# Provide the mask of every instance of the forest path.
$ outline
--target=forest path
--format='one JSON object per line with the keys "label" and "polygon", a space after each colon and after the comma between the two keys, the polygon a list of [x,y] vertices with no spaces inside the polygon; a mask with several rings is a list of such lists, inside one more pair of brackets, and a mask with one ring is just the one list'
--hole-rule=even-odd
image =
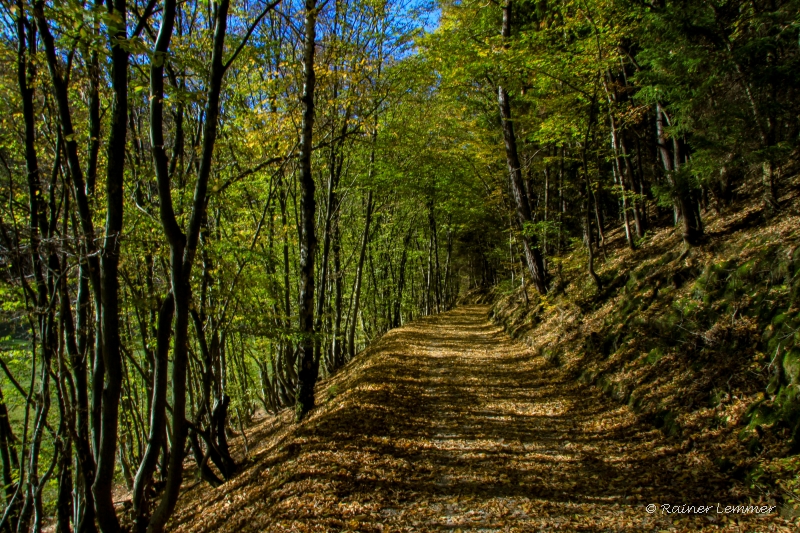
{"label": "forest path", "polygon": [[466,306],[394,329],[332,380],[322,383],[316,394],[320,405],[301,426],[292,425],[289,413],[263,423],[250,434],[251,457],[237,477],[216,490],[199,483],[184,493],[171,529],[179,531],[569,531],[748,530],[770,531],[769,519],[748,517],[737,526],[735,515],[648,515],[646,504],[737,504],[730,485],[707,458],[682,449],[595,388],[579,385],[572,377],[512,340],[486,318],[488,307]]}

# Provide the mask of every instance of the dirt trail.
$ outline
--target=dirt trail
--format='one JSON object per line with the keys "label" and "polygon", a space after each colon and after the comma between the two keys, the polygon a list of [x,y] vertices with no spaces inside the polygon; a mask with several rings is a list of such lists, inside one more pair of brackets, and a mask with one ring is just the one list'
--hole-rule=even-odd
{"label": "dirt trail", "polygon": [[[514,342],[486,319],[487,307],[469,306],[415,322],[388,334],[337,377],[321,385],[316,395],[321,406],[300,427],[290,424],[290,414],[263,422],[249,437],[252,455],[237,477],[216,490],[197,483],[183,495],[172,529],[179,531],[603,531],[781,531],[776,515],[760,517],[715,513],[718,502],[722,507],[746,501],[733,482],[721,476],[709,458],[678,446],[594,388],[578,385],[573,377]],[[647,514],[646,504],[714,505],[705,515]]]}

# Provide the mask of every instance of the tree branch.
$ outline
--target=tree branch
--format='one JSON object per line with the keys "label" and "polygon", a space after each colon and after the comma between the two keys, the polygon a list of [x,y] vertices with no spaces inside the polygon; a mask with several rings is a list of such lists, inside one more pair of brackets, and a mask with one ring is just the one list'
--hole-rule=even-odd
{"label": "tree branch", "polygon": [[257,26],[266,14],[280,4],[281,0],[276,0],[268,5],[256,18],[247,31],[242,41],[226,63],[225,63],[222,70],[227,70],[243,49],[252,34]]}

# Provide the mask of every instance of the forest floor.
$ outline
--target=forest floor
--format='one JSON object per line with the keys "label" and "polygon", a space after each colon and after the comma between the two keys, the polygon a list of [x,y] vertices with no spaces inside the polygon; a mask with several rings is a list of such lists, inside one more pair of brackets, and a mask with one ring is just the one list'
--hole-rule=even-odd
{"label": "forest floor", "polygon": [[[593,386],[579,384],[572,376],[513,340],[488,319],[486,306],[464,306],[443,314],[421,319],[392,331],[359,356],[339,374],[317,386],[318,408],[301,424],[293,425],[290,412],[265,418],[246,432],[250,450],[245,459],[240,437],[234,441],[243,461],[241,473],[217,489],[189,479],[170,529],[177,532],[322,531],[498,531],[798,531],[774,510],[766,515],[724,513],[726,505],[761,503],[738,482],[724,476],[708,457],[671,439]],[[709,505],[705,514],[664,513],[664,505]],[[658,509],[651,515],[646,509],[651,503]]]}

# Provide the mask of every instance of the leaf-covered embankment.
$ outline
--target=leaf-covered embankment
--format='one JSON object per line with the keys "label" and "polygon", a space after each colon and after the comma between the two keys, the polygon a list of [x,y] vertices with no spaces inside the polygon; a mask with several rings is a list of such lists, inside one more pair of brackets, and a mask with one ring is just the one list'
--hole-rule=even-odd
{"label": "leaf-covered embankment", "polygon": [[482,299],[493,303],[492,315],[510,333],[579,382],[593,384],[663,431],[674,445],[711,459],[715,471],[724,472],[754,490],[780,502],[787,517],[800,515],[793,507],[798,501],[798,452],[800,445],[800,363],[798,297],[800,293],[800,220],[794,192],[782,200],[786,208],[772,218],[760,207],[743,202],[722,215],[707,214],[706,241],[687,250],[674,228],[663,229],[643,240],[635,252],[625,247],[621,229],[607,236],[607,258],[597,264],[605,289],[599,295],[584,276],[585,253],[582,249],[564,258],[557,269],[556,290],[542,299],[529,290],[528,303],[520,290],[504,294],[497,290]]}

